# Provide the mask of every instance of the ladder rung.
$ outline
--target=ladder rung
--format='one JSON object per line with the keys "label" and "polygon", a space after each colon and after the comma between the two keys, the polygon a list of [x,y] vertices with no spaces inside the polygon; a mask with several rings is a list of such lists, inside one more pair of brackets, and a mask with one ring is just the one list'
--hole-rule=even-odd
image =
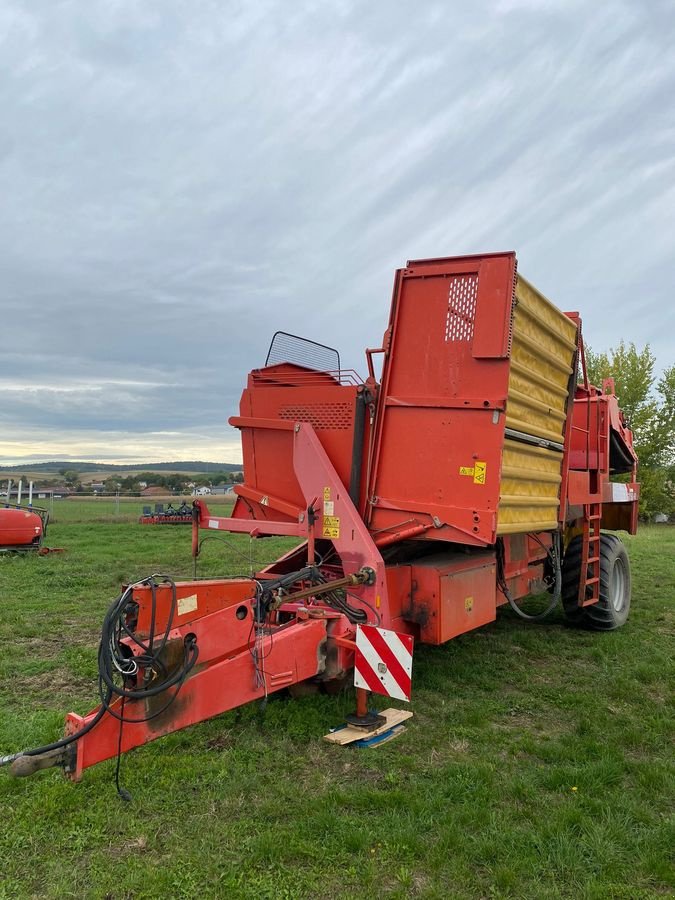
{"label": "ladder rung", "polygon": [[600,558],[601,557],[589,557],[587,560],[587,564],[591,564],[597,562],[599,562]]}
{"label": "ladder rung", "polygon": [[592,578],[587,580],[586,582],[586,586],[588,586],[596,583],[600,581],[598,577],[594,577]]}

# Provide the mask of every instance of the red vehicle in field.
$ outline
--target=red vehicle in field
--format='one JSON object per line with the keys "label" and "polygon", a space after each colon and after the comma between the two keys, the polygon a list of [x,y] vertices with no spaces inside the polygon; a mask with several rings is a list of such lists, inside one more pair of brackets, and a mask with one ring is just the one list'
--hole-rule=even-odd
{"label": "red vehicle in field", "polygon": [[[75,780],[85,768],[149,741],[283,689],[299,685],[336,687],[355,673],[357,711],[348,721],[370,734],[381,727],[381,718],[367,707],[370,692],[409,698],[413,643],[438,645],[493,621],[505,603],[525,618],[541,618],[560,602],[570,623],[604,631],[621,626],[628,616],[631,593],[629,561],[620,538],[601,529],[636,531],[639,489],[632,438],[609,381],[596,388],[587,379],[579,313],[560,311],[517,272],[515,253],[411,261],[396,273],[389,322],[380,348],[366,350],[367,380],[341,367],[338,354],[325,346],[277,333],[264,366],[250,372],[233,425],[242,431],[245,482],[234,487],[237,498],[230,517],[212,514],[203,498],[193,502],[193,553],[197,559],[202,534],[225,532],[296,537],[298,545],[252,577],[177,582],[155,575],[125,588],[106,614],[99,651],[100,705],[87,715],[68,714],[64,740],[3,759],[20,775],[58,763]],[[531,617],[520,608],[520,599],[541,590],[551,593],[548,609]],[[376,376],[375,357],[382,358],[381,374]]]}

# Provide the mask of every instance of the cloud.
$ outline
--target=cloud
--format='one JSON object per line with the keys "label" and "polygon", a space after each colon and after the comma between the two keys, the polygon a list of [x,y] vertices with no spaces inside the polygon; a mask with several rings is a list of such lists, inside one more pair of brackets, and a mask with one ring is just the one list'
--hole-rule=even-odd
{"label": "cloud", "polygon": [[4,126],[0,144],[0,252],[4,359],[0,358],[0,454],[59,450],[81,456],[105,450],[107,433],[126,448],[162,458],[193,450],[196,434],[219,460],[238,440],[225,423],[236,408],[247,370],[263,362],[271,333],[280,328],[339,346],[345,364],[363,371],[362,347],[377,345],[386,324],[393,271],[409,258],[514,248],[521,271],[562,308],[581,309],[587,340],[598,350],[625,338],[651,343],[661,367],[673,363],[673,329],[675,134],[669,111],[675,86],[672,13],[667,3],[533,3],[520,0],[478,3],[449,14],[446,3],[429,3],[412,13],[408,4],[298,3],[130,2],[27,4],[7,1],[0,12],[0,79]]}

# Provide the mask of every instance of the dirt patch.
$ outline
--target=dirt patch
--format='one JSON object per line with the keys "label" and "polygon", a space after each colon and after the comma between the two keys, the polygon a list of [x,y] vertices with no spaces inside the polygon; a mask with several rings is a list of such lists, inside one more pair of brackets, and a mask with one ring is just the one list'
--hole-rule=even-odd
{"label": "dirt patch", "polygon": [[236,743],[231,731],[227,730],[221,734],[208,740],[205,745],[209,750],[222,751],[230,749],[234,747]]}
{"label": "dirt patch", "polygon": [[54,695],[65,695],[82,696],[91,695],[93,689],[92,680],[86,677],[75,675],[68,669],[64,667],[58,667],[49,671],[33,675],[24,675],[18,674],[12,677],[13,690],[18,694],[30,694],[33,699],[39,701],[53,699]]}
{"label": "dirt patch", "polygon": [[13,648],[23,652],[26,656],[37,657],[43,660],[55,659],[67,648],[78,646],[87,646],[92,647],[91,638],[83,635],[78,636],[69,631],[64,635],[43,635],[31,637],[13,637],[12,642]]}

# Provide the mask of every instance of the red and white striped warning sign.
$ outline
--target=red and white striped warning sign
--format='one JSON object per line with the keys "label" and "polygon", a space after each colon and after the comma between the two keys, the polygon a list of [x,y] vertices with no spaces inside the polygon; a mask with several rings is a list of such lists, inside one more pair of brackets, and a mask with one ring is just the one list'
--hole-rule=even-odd
{"label": "red and white striped warning sign", "polygon": [[355,666],[354,685],[358,687],[399,699],[409,701],[411,694],[411,685],[413,640],[412,636],[373,626],[357,626],[356,637]]}

